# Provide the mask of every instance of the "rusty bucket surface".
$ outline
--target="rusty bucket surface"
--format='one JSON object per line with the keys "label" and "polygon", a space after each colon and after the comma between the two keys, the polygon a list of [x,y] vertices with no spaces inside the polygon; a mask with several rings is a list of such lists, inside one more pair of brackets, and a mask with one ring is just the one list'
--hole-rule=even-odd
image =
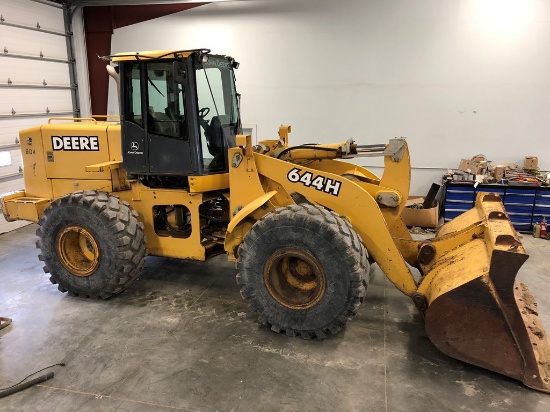
{"label": "rusty bucket surface", "polygon": [[425,321],[427,334],[437,348],[451,357],[521,380],[527,387],[550,393],[550,350],[545,332],[538,315],[536,302],[525,284],[515,281],[517,272],[528,257],[497,195],[483,193],[478,196],[476,207],[443,226],[434,240],[433,245],[453,243],[453,239],[460,239],[455,246],[422,267],[424,276],[417,290],[425,299]]}

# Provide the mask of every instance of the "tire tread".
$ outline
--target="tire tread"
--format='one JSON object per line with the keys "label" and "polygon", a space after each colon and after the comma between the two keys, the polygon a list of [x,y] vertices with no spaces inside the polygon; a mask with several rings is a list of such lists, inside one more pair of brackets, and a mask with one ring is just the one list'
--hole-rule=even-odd
{"label": "tire tread", "polygon": [[[62,292],[67,292],[72,296],[83,296],[93,299],[106,299],[123,291],[139,277],[147,255],[143,232],[143,224],[137,220],[137,213],[129,208],[129,203],[120,201],[119,197],[105,192],[90,190],[71,193],[55,200],[44,212],[38,223],[40,226],[36,232],[39,238],[36,243],[36,247],[42,250],[38,258],[44,261],[44,273],[50,273],[50,281],[54,284],[58,284],[58,289]],[[95,291],[88,293],[72,289],[62,276],[51,269],[58,261],[56,254],[44,247],[46,243],[43,238],[45,232],[44,228],[48,223],[48,218],[55,212],[62,208],[71,206],[88,210],[98,217],[113,235],[114,243],[113,247],[117,248],[117,259],[121,260],[116,270],[111,270],[106,274],[109,278],[102,290]],[[105,240],[99,238],[100,242]]]}
{"label": "tire tread", "polygon": [[[323,339],[340,331],[355,315],[366,294],[369,278],[369,269],[368,254],[359,235],[355,232],[349,222],[334,212],[324,208],[305,203],[278,208],[258,221],[245,236],[238,251],[236,282],[241,286],[241,296],[248,301],[249,308],[258,315],[259,322],[277,333],[284,333],[288,336],[299,336],[305,339]],[[253,250],[254,244],[266,230],[276,224],[280,219],[287,219],[317,226],[327,234],[338,239],[332,239],[345,243],[347,256],[342,258],[348,260],[353,259],[355,263],[350,274],[351,284],[349,290],[349,298],[345,308],[328,324],[314,330],[299,330],[283,325],[274,324],[269,322],[270,314],[264,312],[264,307],[258,300],[248,278],[250,269],[248,262],[254,261]]]}

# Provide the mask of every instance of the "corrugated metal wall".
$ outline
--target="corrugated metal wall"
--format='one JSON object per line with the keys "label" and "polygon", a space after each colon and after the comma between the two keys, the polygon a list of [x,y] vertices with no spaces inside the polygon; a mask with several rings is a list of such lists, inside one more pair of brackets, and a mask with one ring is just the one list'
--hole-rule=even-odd
{"label": "corrugated metal wall", "polygon": [[[19,130],[46,122],[50,116],[59,115],[73,116],[72,92],[75,85],[71,85],[67,47],[67,38],[62,8],[29,0],[0,0],[0,167],[0,193],[23,189],[22,166],[18,136]],[[19,227],[23,222],[7,223],[0,215],[0,233]]]}

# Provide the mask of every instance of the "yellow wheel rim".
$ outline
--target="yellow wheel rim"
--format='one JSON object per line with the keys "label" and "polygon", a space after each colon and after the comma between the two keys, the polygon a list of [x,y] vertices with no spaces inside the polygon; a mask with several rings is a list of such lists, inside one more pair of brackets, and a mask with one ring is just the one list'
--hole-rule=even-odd
{"label": "yellow wheel rim", "polygon": [[91,233],[86,229],[80,226],[67,226],[58,234],[56,244],[56,250],[60,261],[65,268],[75,276],[84,277],[93,274],[97,268],[99,263],[99,247],[97,242]]}
{"label": "yellow wheel rim", "polygon": [[326,277],[323,269],[317,260],[311,255],[303,251],[291,248],[283,248],[272,254],[266,263],[264,270],[264,282],[271,296],[280,304],[288,308],[302,310],[310,308],[316,305],[321,300],[325,293],[326,285]]}

